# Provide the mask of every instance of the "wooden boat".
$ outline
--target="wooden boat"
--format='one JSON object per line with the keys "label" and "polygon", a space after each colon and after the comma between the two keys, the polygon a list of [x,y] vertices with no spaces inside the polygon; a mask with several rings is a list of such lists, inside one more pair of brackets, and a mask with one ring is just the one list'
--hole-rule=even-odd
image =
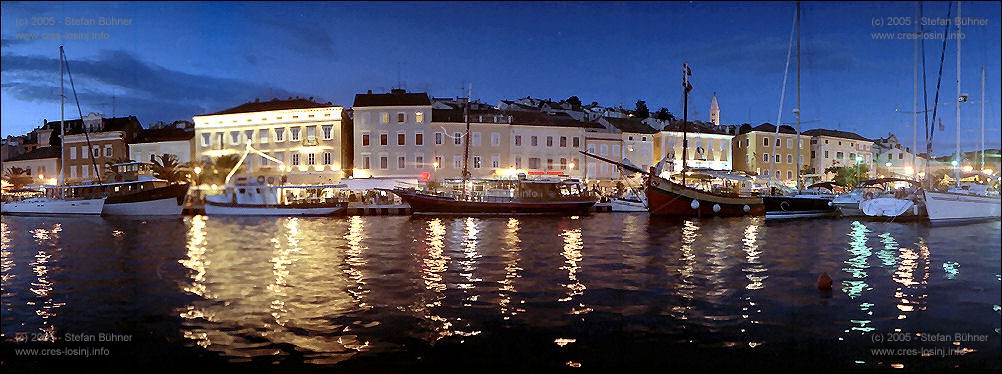
{"label": "wooden boat", "polygon": [[481,188],[482,193],[477,192],[477,188],[471,188],[468,193],[444,192],[427,192],[401,188],[380,190],[394,193],[410,206],[413,214],[508,215],[522,215],[526,214],[543,215],[586,215],[597,201],[596,197],[591,195],[578,180],[527,180],[519,177],[519,180],[484,180],[468,181],[475,186],[480,185],[488,188]]}

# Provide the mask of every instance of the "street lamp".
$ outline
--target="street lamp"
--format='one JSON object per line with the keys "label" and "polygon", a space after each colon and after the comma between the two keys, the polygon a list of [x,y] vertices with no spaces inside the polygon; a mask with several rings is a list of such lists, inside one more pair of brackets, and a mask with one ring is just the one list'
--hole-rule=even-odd
{"label": "street lamp", "polygon": [[856,181],[859,182],[860,178],[860,168],[859,164],[863,161],[863,158],[861,156],[857,156],[855,160],[856,160],[856,166],[855,164],[856,170]]}

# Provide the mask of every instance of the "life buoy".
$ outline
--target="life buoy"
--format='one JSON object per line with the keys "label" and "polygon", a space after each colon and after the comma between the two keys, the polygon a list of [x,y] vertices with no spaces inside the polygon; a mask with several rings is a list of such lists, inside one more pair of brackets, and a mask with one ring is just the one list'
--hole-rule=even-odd
{"label": "life buoy", "polygon": [[780,207],[782,211],[788,211],[788,209],[790,205],[788,201],[783,201],[780,203]]}
{"label": "life buoy", "polygon": [[261,175],[259,175],[257,179],[258,184],[264,184],[266,180],[265,176]]}
{"label": "life buoy", "polygon": [[270,184],[274,184],[275,180],[275,178],[274,176],[270,176],[267,178],[267,182],[270,186]]}

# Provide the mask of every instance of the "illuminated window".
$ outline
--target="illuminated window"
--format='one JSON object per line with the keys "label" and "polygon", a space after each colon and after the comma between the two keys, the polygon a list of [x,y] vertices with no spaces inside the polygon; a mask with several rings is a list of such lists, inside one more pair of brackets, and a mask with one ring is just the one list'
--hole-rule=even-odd
{"label": "illuminated window", "polygon": [[567,159],[565,158],[561,158],[559,159],[560,163],[560,170],[566,170],[567,166]]}
{"label": "illuminated window", "polygon": [[386,112],[382,112],[380,113],[381,117],[381,123],[385,124],[388,123],[389,119],[389,114]]}
{"label": "illuminated window", "polygon": [[443,164],[443,160],[441,156],[435,156],[434,159],[434,165],[433,165],[436,169],[440,169],[444,166]]}
{"label": "illuminated window", "polygon": [[415,113],[415,122],[419,124],[423,123],[423,112],[418,111],[418,112]]}
{"label": "illuminated window", "polygon": [[76,151],[77,147],[69,147],[69,153],[70,159],[76,159]]}
{"label": "illuminated window", "polygon": [[554,160],[552,159],[547,159],[547,170],[553,170],[554,166]]}

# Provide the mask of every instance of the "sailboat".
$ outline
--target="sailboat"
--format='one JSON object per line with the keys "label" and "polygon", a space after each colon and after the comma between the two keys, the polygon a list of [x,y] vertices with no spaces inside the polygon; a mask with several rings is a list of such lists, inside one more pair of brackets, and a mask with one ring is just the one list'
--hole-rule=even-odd
{"label": "sailboat", "polygon": [[[683,67],[683,120],[682,124],[683,134],[683,166],[679,183],[663,177],[652,166],[649,172],[634,170],[644,173],[646,177],[645,193],[650,214],[655,215],[708,217],[717,216],[747,216],[762,215],[765,210],[762,198],[755,196],[744,196],[734,192],[716,191],[706,188],[696,188],[686,183],[689,176],[695,177],[707,173],[695,173],[687,167],[688,142],[687,137],[687,121],[688,95],[692,88],[688,77],[692,74],[687,62]],[[728,177],[720,173],[715,173],[709,179],[719,179]],[[585,153],[593,158],[598,156]]]}
{"label": "sailboat", "polygon": [[[106,195],[87,186],[43,186],[37,195],[20,200],[5,202],[0,206],[0,213],[12,215],[101,215],[105,204]],[[60,131],[61,139],[65,139],[65,123],[64,106],[65,101],[63,72],[66,67],[65,53],[60,45]],[[63,180],[63,170],[61,166],[59,181]]]}
{"label": "sailboat", "polygon": [[[961,159],[960,138],[960,108],[962,103],[966,102],[967,96],[961,93],[961,41],[957,38],[957,76],[956,80],[958,101],[956,109],[956,145],[955,186],[946,192],[926,190],[924,194],[929,221],[933,224],[946,224],[999,219],[1002,212],[1002,201],[997,192],[991,193],[979,193],[975,190],[963,190],[960,185],[960,176],[959,171]],[[957,22],[957,35],[961,35],[961,23]],[[958,18],[960,20],[961,6],[958,1]],[[931,144],[927,147],[931,148]]]}
{"label": "sailboat", "polygon": [[470,104],[468,98],[464,110],[466,128],[462,183],[454,191],[435,192],[401,188],[389,189],[377,189],[395,194],[411,207],[412,214],[428,215],[447,214],[472,215],[518,215],[529,214],[552,215],[586,215],[597,202],[597,198],[577,179],[555,180],[530,180],[521,172],[516,180],[473,180],[468,168],[470,127]]}

